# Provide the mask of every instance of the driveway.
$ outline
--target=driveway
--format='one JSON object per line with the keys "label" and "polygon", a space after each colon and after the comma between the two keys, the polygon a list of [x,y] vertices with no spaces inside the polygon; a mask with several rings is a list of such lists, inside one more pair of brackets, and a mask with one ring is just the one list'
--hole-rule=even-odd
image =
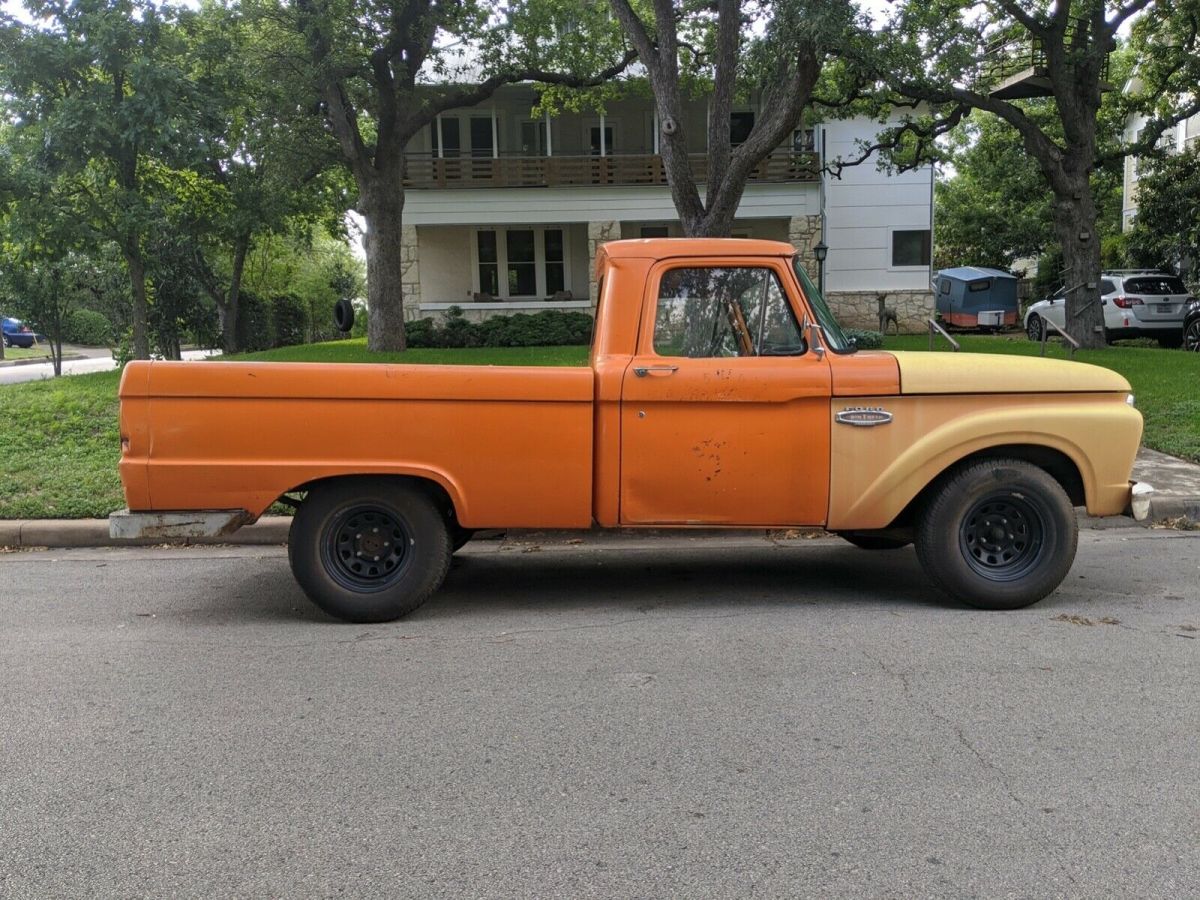
{"label": "driveway", "polygon": [[1200,533],[1118,529],[1082,532],[1078,562],[1061,590],[1030,610],[990,614],[952,606],[926,587],[911,550],[867,553],[830,538],[769,543],[752,539],[589,540],[583,544],[472,544],[460,555],[441,594],[406,621],[382,626],[338,625],[320,615],[293,585],[282,548],[53,551],[0,555],[0,707],[3,711],[4,774],[0,781],[0,896],[555,897],[1188,896],[1200,881],[1197,663],[1200,659]]}

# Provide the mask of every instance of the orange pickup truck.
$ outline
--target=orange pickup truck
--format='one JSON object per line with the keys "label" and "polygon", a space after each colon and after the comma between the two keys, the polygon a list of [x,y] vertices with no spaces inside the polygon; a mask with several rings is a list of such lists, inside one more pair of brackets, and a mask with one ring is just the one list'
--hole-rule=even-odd
{"label": "orange pickup truck", "polygon": [[253,363],[130,362],[121,381],[121,475],[129,509],[111,517],[116,537],[221,535],[255,520],[279,499],[296,507],[288,549],[294,574],[310,598],[332,615],[357,622],[391,620],[416,608],[441,585],[452,553],[480,528],[766,528],[820,526],[867,550],[913,544],[931,581],[952,596],[978,607],[1011,609],[1033,603],[1057,587],[1072,564],[1078,537],[1074,506],[1097,516],[1120,515],[1140,505],[1129,479],[1142,428],[1127,381],[1110,370],[1069,362],[981,354],[866,352],[849,342],[787,244],[763,241],[655,239],[611,242],[598,253],[599,300],[589,365],[577,368]]}

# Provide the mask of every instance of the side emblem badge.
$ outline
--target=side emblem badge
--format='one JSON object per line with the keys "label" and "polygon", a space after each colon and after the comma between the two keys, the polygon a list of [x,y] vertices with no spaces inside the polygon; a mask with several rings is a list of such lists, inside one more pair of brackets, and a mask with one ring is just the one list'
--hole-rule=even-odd
{"label": "side emblem badge", "polygon": [[871,427],[890,423],[893,419],[893,414],[880,407],[847,407],[836,414],[835,419],[840,424],[864,427]]}

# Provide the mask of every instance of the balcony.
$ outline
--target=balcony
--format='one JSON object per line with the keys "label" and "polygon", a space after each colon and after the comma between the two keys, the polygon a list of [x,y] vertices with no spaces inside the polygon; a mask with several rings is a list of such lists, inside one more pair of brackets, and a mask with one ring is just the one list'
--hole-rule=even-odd
{"label": "balcony", "polygon": [[[667,184],[661,158],[656,154],[526,156],[474,156],[468,155],[440,158],[427,154],[409,154],[406,158],[405,188],[415,189],[546,187],[617,185],[634,186]],[[788,150],[773,152],[754,169],[749,179],[751,183],[815,182],[818,177],[819,165],[816,153],[799,153]],[[693,175],[700,182],[706,181],[708,156],[701,153],[688,156]]]}

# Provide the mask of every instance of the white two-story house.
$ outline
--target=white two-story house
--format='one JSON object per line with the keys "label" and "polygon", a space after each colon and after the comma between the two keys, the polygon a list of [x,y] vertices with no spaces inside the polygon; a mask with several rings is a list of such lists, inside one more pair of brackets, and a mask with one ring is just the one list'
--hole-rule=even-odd
{"label": "white two-story house", "polygon": [[[649,99],[629,99],[610,103],[603,114],[530,117],[537,98],[531,85],[512,85],[481,106],[447,113],[413,139],[408,149],[404,218],[405,290],[409,316],[437,316],[456,304],[473,320],[507,312],[558,309],[591,310],[596,300],[593,266],[597,245],[611,239],[681,235],[657,149],[657,122]],[[877,170],[874,159],[843,171],[840,179],[820,174],[822,160],[857,158],[861,141],[873,140],[881,126],[864,118],[802,128],[758,167],[747,186],[737,214],[733,235],[791,242],[802,252],[815,282],[821,274],[813,249],[823,241],[828,248],[823,273],[825,292],[845,325],[878,328],[878,297],[883,294],[905,330],[921,329],[933,311],[930,281],[933,167],[898,175]],[[700,98],[689,104],[685,125],[692,147],[692,164],[701,179],[706,165],[707,103]],[[735,109],[729,122],[734,140],[750,131],[757,111],[752,103]]]}
{"label": "white two-story house", "polygon": [[[1137,191],[1143,163],[1137,156],[1127,155],[1124,160],[1122,207],[1122,231],[1127,232],[1132,229],[1138,208]],[[1159,139],[1158,147],[1170,153],[1183,152],[1200,145],[1200,113],[1169,127]],[[1137,141],[1148,119],[1140,114],[1127,117],[1123,138],[1127,145]],[[1143,85],[1139,77],[1134,76],[1124,88],[1126,93],[1135,93],[1141,90]]]}

